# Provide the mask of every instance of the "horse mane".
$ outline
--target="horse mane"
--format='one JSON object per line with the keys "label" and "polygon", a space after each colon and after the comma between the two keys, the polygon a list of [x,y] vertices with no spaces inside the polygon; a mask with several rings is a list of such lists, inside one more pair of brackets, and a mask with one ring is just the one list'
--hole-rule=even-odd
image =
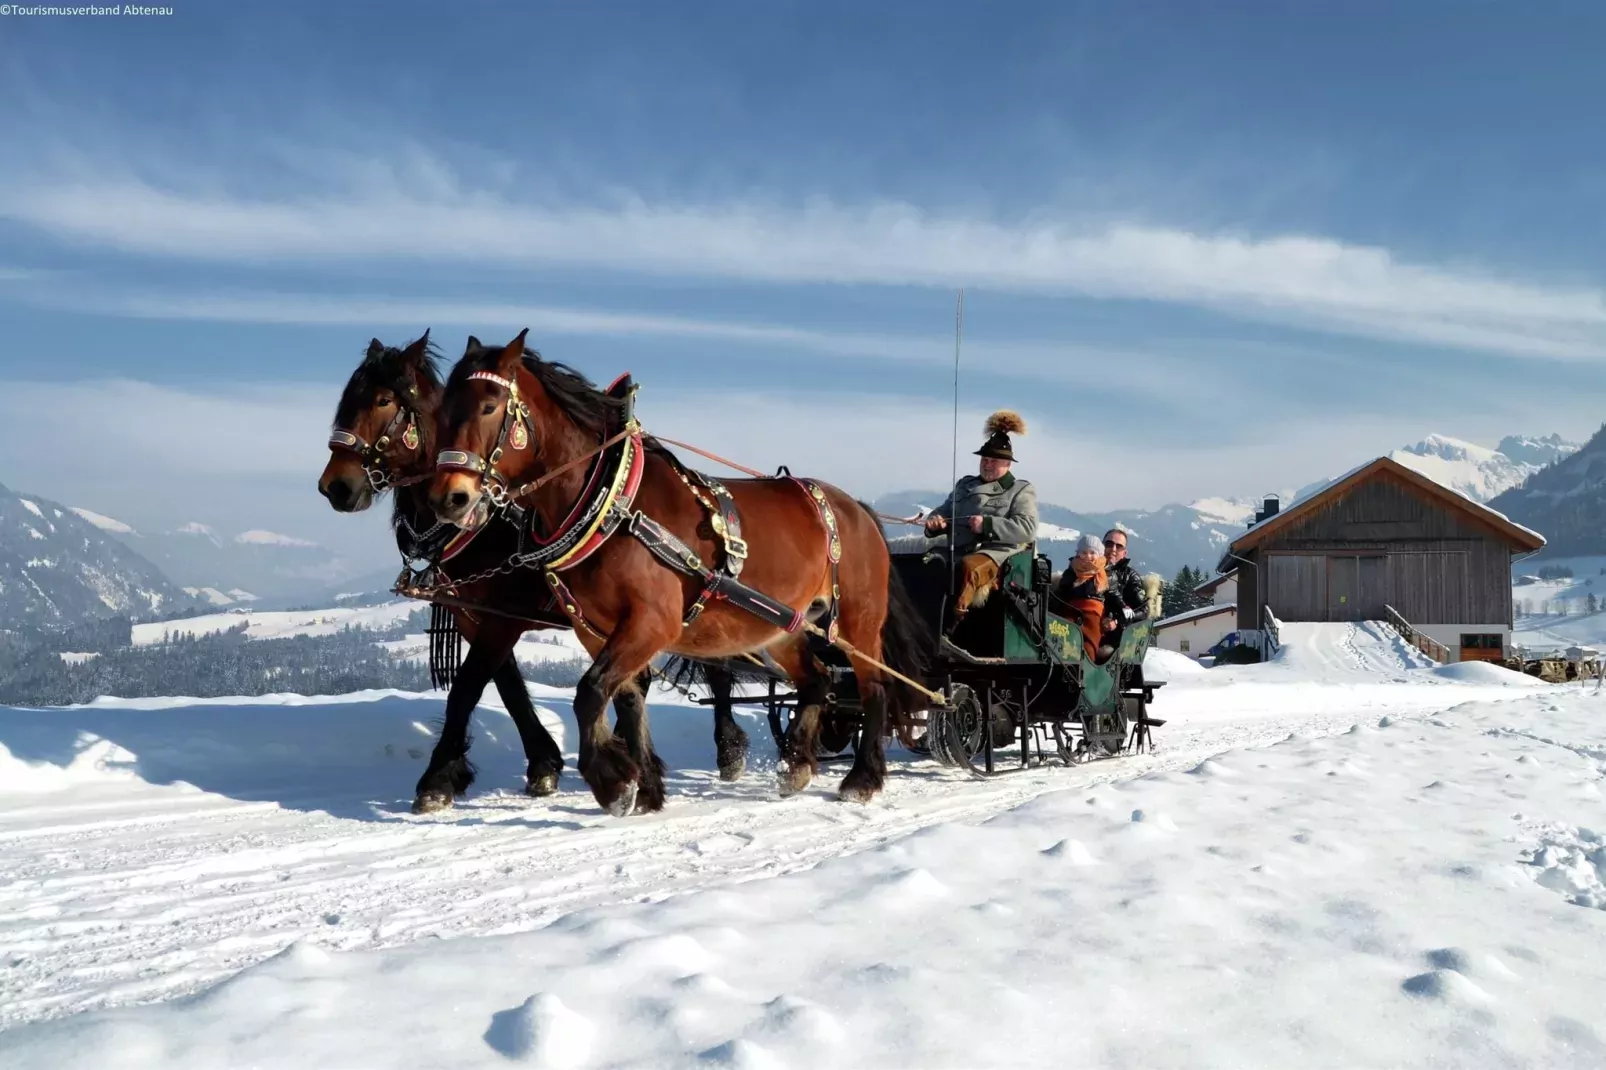
{"label": "horse mane", "polygon": [[[610,396],[582,373],[565,363],[545,360],[535,349],[525,347],[522,364],[537,380],[556,406],[574,422],[591,434],[600,435],[617,427],[628,403],[623,399]],[[483,346],[477,351],[471,351],[452,371],[447,386],[448,391],[455,389],[470,373],[494,369],[502,352],[500,348]],[[678,464],[673,453],[651,435],[643,435],[643,446],[648,453],[656,453]]]}
{"label": "horse mane", "polygon": [[[387,388],[405,393],[408,365],[404,358],[405,347],[388,346],[374,356],[367,356],[351,375],[338,403],[335,418],[336,425],[347,426],[352,422],[361,408],[365,407],[378,389]],[[440,368],[443,358],[432,339],[426,343],[423,357],[416,366],[419,388],[432,387],[438,394],[444,386]]]}

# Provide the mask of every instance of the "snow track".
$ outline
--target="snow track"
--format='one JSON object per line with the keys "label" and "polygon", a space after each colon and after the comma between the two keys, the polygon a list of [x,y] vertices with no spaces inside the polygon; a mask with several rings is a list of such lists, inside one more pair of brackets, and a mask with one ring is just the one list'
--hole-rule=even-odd
{"label": "snow track", "polygon": [[[1374,676],[1387,638],[1356,631],[1365,656],[1329,648],[1320,660],[1339,686],[1255,684],[1251,672],[1275,676],[1289,666],[1256,666],[1179,678],[1156,711],[1171,722],[1157,733],[1158,752],[1069,769],[1053,766],[983,781],[892,749],[888,792],[867,808],[840,804],[833,794],[846,766],[826,765],[811,791],[782,802],[774,793],[773,747],[757,714],[739,714],[754,744],[747,774],[739,784],[722,784],[713,772],[710,714],[657,695],[651,709],[657,746],[671,767],[667,810],[621,821],[604,817],[574,771],[571,751],[558,797],[524,799],[516,735],[501,711],[481,708],[474,754],[482,775],[468,798],[446,813],[416,818],[407,809],[440,697],[389,693],[324,700],[138,703],[48,711],[0,711],[0,1028],[96,1008],[167,999],[201,989],[300,940],[344,950],[537,929],[576,909],[661,899],[687,891],[788,873],[889,842],[931,825],[981,821],[1043,794],[1194,765],[1220,751],[1337,732],[1380,710],[1440,710],[1471,698],[1509,697],[1499,688],[1452,685],[1419,671],[1422,686],[1394,686],[1375,696],[1351,686],[1359,674]],[[566,692],[533,688],[554,733],[573,723]],[[1532,694],[1527,678],[1510,695]],[[1396,657],[1394,675],[1412,671]]]}

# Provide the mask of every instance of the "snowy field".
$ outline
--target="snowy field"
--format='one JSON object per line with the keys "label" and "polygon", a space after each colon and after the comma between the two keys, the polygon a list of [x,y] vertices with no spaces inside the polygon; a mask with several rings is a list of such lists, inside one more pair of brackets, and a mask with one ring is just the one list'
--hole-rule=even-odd
{"label": "snowy field", "polygon": [[0,1067],[560,1067],[1389,1066],[1606,1066],[1606,801],[1606,698],[1591,685],[1552,686],[1484,664],[1436,667],[1371,625],[1288,625],[1284,653],[1271,664],[1208,669],[1156,653],[1150,675],[1166,675],[1155,754],[978,780],[893,749],[887,794],[866,808],[835,803],[836,766],[802,796],[777,800],[767,731],[745,714],[754,754],[742,783],[716,780],[708,712],[671,693],[652,700],[654,735],[671,768],[666,811],[619,821],[603,817],[573,771],[570,692],[532,686],[542,716],[570,752],[560,795],[540,802],[521,797],[522,760],[506,714],[482,707],[475,724],[480,783],[455,810],[418,818],[407,811],[441,697],[386,693],[306,699],[104,701],[84,708],[0,711]]}

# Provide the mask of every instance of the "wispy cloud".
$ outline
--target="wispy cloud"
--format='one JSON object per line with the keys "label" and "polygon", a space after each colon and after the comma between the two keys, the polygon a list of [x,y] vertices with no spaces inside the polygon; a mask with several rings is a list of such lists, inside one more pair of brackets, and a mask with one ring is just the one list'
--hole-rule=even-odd
{"label": "wispy cloud", "polygon": [[852,208],[819,201],[794,209],[760,205],[668,206],[629,201],[614,207],[550,207],[514,201],[501,194],[466,192],[439,176],[417,193],[383,182],[366,195],[271,199],[188,193],[131,179],[24,186],[0,194],[0,216],[70,241],[147,255],[214,260],[473,262],[507,267],[562,266],[758,282],[982,287],[1005,291],[1180,303],[1247,318],[1340,333],[1539,357],[1594,360],[1606,355],[1606,298],[1596,286],[1545,286],[1465,269],[1411,262],[1381,248],[1304,235],[1252,237],[1143,225],[1079,225],[1056,220],[999,221],[946,217],[897,203]]}
{"label": "wispy cloud", "polygon": [[[831,331],[785,325],[602,309],[528,305],[510,302],[446,301],[378,296],[330,296],[296,293],[175,294],[166,292],[98,293],[85,288],[39,290],[34,300],[55,307],[134,318],[259,324],[350,325],[368,331],[396,330],[415,333],[428,326],[441,338],[444,328],[459,328],[492,340],[488,332],[502,330],[509,337],[528,327],[538,348],[549,335],[707,339],[741,346],[731,359],[745,361],[755,356],[806,353],[867,360],[949,366],[954,357],[952,336]],[[1100,347],[1041,340],[970,339],[962,350],[966,368],[1049,384],[1085,384],[1097,378],[1096,369],[1123,367],[1130,388],[1149,398],[1201,403],[1226,401],[1236,389],[1213,374],[1210,367],[1163,348]]]}

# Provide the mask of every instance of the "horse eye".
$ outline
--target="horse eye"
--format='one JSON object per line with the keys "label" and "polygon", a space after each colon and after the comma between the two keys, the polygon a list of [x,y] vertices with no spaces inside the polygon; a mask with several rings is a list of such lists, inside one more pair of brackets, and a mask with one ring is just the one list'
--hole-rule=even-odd
{"label": "horse eye", "polygon": [[482,415],[487,416],[493,415],[495,412],[497,407],[495,403],[488,402],[482,405]]}

